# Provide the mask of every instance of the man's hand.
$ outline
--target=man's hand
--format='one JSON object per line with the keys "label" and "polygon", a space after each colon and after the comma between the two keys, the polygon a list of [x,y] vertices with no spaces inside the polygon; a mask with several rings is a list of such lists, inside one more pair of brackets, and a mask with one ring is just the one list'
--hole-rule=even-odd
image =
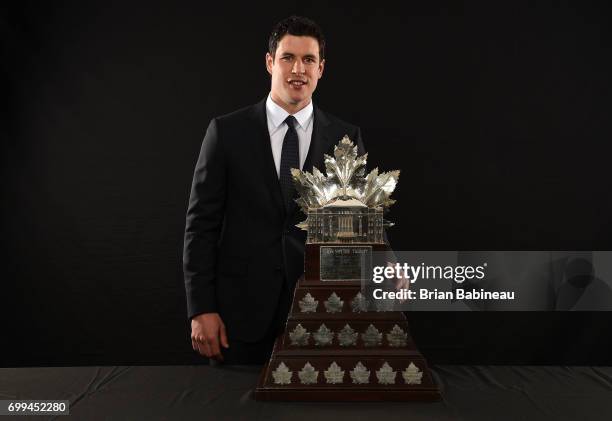
{"label": "man's hand", "polygon": [[[399,291],[403,289],[409,289],[410,287],[410,279],[407,277],[405,277],[400,273],[396,274],[395,274],[394,278],[395,290]],[[387,266],[395,268],[395,264],[390,262],[387,262]],[[407,301],[406,297],[398,300],[401,304]]]}
{"label": "man's hand", "polygon": [[225,348],[229,348],[225,326],[218,313],[204,313],[192,318],[191,323],[191,334],[192,348],[204,356],[215,359],[219,361],[223,361],[223,357],[220,349],[220,345]]}

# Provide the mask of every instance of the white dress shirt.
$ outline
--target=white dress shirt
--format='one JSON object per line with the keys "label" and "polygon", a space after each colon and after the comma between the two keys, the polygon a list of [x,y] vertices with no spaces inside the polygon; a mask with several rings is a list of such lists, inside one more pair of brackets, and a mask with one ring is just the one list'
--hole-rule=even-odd
{"label": "white dress shirt", "polygon": [[[273,157],[276,168],[277,174],[280,178],[280,168],[282,149],[284,138],[289,126],[283,121],[289,116],[288,112],[278,105],[272,100],[269,94],[266,103],[266,108],[267,122],[270,138]],[[299,143],[299,157],[300,169],[303,169],[304,164],[310,146],[313,129],[313,105],[312,100],[307,106],[293,115],[296,119],[298,123],[296,127]]]}

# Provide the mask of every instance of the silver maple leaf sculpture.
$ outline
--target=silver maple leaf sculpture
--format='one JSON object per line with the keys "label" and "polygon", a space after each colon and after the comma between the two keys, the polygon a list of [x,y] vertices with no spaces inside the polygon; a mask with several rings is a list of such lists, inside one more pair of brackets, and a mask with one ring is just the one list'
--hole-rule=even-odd
{"label": "silver maple leaf sculpture", "polygon": [[[344,200],[355,199],[369,208],[381,208],[386,211],[396,201],[390,198],[397,184],[400,172],[399,170],[379,173],[378,168],[374,169],[365,177],[367,158],[367,153],[358,157],[358,147],[350,140],[348,136],[344,136],[334,148],[334,157],[324,154],[325,175],[314,166],[312,174],[292,167],[291,171],[295,186],[300,197],[295,201],[306,215],[309,209],[321,208],[339,199]],[[306,220],[296,226],[305,230],[309,228]],[[391,222],[386,226],[393,226]]]}

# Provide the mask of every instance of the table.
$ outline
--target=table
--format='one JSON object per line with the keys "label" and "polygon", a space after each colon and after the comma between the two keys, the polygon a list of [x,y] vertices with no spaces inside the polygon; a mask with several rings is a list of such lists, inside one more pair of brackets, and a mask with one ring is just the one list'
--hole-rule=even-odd
{"label": "table", "polygon": [[[282,420],[299,421],[350,420],[401,421],[428,420],[601,420],[612,419],[612,367],[506,366],[433,366],[432,371],[442,391],[442,401],[432,403],[413,402],[387,403],[326,403],[258,402],[251,399],[251,392],[256,383],[261,366],[202,366],[139,366],[0,368],[0,399],[66,399],[70,401],[70,416],[55,419],[109,420]],[[15,419],[50,419],[42,416],[22,417]]]}

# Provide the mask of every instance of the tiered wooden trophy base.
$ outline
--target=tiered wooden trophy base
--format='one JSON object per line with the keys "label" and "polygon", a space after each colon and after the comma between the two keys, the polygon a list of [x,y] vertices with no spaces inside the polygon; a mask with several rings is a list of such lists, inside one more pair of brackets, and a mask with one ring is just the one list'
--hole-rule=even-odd
{"label": "tiered wooden trophy base", "polygon": [[361,292],[361,281],[321,281],[319,277],[319,246],[308,244],[306,252],[306,278],[299,281],[294,293],[292,307],[283,334],[277,338],[270,360],[263,369],[255,393],[256,400],[313,401],[428,401],[440,399],[440,393],[433,380],[425,359],[417,349],[410,335],[405,315],[400,312],[377,311],[374,302],[368,304]]}

